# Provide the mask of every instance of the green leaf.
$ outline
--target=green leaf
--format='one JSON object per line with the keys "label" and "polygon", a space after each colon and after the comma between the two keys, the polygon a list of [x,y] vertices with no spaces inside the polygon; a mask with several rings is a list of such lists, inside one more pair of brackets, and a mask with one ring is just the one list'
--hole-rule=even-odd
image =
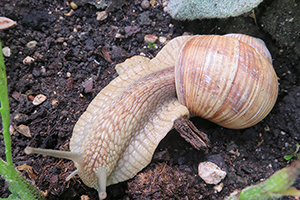
{"label": "green leaf", "polygon": [[287,161],[291,160],[294,156],[295,158],[295,155],[293,154],[289,155],[284,156],[284,159]]}

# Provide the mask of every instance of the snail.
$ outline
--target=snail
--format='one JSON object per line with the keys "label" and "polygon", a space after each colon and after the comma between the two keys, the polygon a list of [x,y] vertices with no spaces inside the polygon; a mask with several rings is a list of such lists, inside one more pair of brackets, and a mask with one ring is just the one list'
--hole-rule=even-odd
{"label": "snail", "polygon": [[83,182],[88,186],[94,188],[98,191],[100,200],[106,198],[106,186],[130,179],[150,163],[153,154],[158,144],[173,127],[174,121],[182,116],[200,116],[224,127],[236,129],[246,128],[256,124],[264,118],[274,106],[278,92],[278,80],[272,65],[271,55],[262,40],[245,35],[237,34],[229,34],[224,36],[210,35],[182,36],[173,39],[152,59],[140,56],[135,56],[116,66],[116,70],[119,75],[97,95],[75,125],[70,143],[70,152],[40,149],[29,147],[25,149],[26,154],[33,153],[44,154],[72,160],[78,170],[69,175],[68,179],[78,173]]}

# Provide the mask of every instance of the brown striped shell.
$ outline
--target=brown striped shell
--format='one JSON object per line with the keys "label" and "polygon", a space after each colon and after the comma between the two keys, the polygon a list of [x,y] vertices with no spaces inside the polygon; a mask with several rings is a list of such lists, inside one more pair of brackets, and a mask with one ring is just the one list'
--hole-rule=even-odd
{"label": "brown striped shell", "polygon": [[230,34],[225,36],[209,35],[195,36],[189,39],[183,46],[177,60],[175,70],[176,88],[179,101],[188,108],[192,116],[200,116],[222,126],[229,128],[237,129],[249,127],[261,121],[270,111],[273,107],[277,98],[278,90],[278,82],[276,74],[271,63],[271,56],[263,41],[249,36],[238,34]]}

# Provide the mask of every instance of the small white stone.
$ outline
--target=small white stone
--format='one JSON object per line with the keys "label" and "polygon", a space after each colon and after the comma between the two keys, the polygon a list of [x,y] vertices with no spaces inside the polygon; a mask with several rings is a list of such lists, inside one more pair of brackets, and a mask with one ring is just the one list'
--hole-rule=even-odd
{"label": "small white stone", "polygon": [[78,8],[78,5],[76,4],[72,1],[70,4],[70,7],[74,10]]}
{"label": "small white stone", "polygon": [[150,35],[145,35],[144,37],[144,41],[148,43],[155,43],[157,41],[158,37],[154,35],[148,34]]}
{"label": "small white stone", "polygon": [[13,135],[15,130],[14,126],[12,125],[9,126],[9,131],[10,135]]}
{"label": "small white stone", "polygon": [[56,107],[58,104],[59,103],[57,99],[53,99],[51,103],[53,107]]}
{"label": "small white stone", "polygon": [[95,13],[97,14],[97,21],[101,21],[105,20],[108,16],[108,13],[104,11],[99,12]]}
{"label": "small white stone", "polygon": [[31,48],[35,47],[37,45],[37,41],[31,41],[27,43],[26,46],[26,47]]}
{"label": "small white stone", "polygon": [[40,94],[38,95],[34,98],[34,99],[32,103],[34,104],[32,105],[39,105],[44,102],[47,98],[45,95],[41,94]]}
{"label": "small white stone", "polygon": [[24,66],[25,65],[28,65],[35,61],[35,59],[29,56],[27,56],[23,61]]}
{"label": "small white stone", "polygon": [[115,34],[115,38],[123,38],[125,36],[121,35],[123,34],[117,33]]}
{"label": "small white stone", "polygon": [[6,57],[10,57],[11,53],[11,51],[9,47],[4,47],[2,50],[3,55]]}
{"label": "small white stone", "polygon": [[167,40],[167,38],[162,36],[160,36],[159,39],[158,39],[161,44],[164,44]]}
{"label": "small white stone", "polygon": [[216,193],[221,192],[223,188],[223,183],[221,183],[217,185],[213,187],[213,188],[215,192]]}
{"label": "small white stone", "polygon": [[71,77],[71,73],[69,72],[67,72],[66,75],[67,77]]}
{"label": "small white stone", "polygon": [[146,57],[146,54],[142,52],[141,51],[140,55]]}
{"label": "small white stone", "polygon": [[42,66],[41,69],[41,73],[46,73],[46,70],[44,66]]}
{"label": "small white stone", "polygon": [[218,184],[221,180],[225,178],[226,174],[226,172],[220,168],[220,167],[213,163],[208,161],[203,162],[199,163],[198,169],[198,173],[201,178],[208,184]]}

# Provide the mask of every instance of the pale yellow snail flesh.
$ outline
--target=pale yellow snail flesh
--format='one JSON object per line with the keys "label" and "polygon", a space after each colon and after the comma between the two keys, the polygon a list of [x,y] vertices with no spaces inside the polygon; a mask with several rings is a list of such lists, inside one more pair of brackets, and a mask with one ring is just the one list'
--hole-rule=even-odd
{"label": "pale yellow snail flesh", "polygon": [[[196,57],[203,57],[204,68],[197,64],[197,70],[210,69],[208,75],[195,75],[200,79],[213,84],[212,86],[195,82],[191,84],[201,88],[200,93],[210,92],[208,94],[196,95],[192,88],[191,92],[195,97],[199,97],[204,103],[201,107],[207,104],[211,108],[204,110],[204,114],[199,114],[219,124],[234,128],[244,128],[260,121],[252,119],[258,115],[260,120],[268,114],[276,100],[278,87],[277,78],[271,64],[271,57],[263,42],[249,36],[239,36],[235,34],[226,36],[184,36],[173,39],[151,60],[141,56],[135,56],[116,66],[119,76],[115,79],[99,93],[91,103],[75,125],[70,143],[70,152],[63,152],[51,150],[45,150],[27,147],[25,153],[39,153],[73,160],[77,169],[69,178],[78,173],[80,177],[87,186],[95,188],[99,193],[100,199],[104,199],[106,195],[106,186],[130,179],[143,168],[148,165],[158,144],[173,127],[173,122],[181,116],[189,116],[189,111],[185,105],[188,100],[194,104],[194,100],[178,96],[183,105],[178,100],[176,93],[174,72],[174,66],[178,64],[182,66],[186,63],[190,65]],[[244,93],[239,94],[247,96],[238,98],[245,104],[257,103],[253,93],[258,91],[262,95],[264,103],[258,103],[260,106],[245,106],[235,110],[231,105],[229,109],[234,109],[233,114],[224,107],[224,103],[239,95],[228,88],[235,86],[237,90],[242,89],[247,84],[252,87],[252,81],[260,87],[266,86],[265,90],[261,88]],[[219,112],[229,114],[232,119],[245,119],[244,115],[250,116],[251,124],[239,121],[242,125],[231,123],[231,119],[212,120],[211,117],[215,115],[219,118]],[[263,55],[250,46],[238,41],[245,37],[245,41],[257,41],[264,45]],[[251,74],[241,76],[241,80],[251,77],[253,73],[261,78],[242,82],[242,86],[236,86],[241,83],[236,81],[238,71]],[[246,59],[247,63],[252,63],[255,68],[242,70],[235,65]],[[182,82],[185,87],[177,88],[177,92],[183,91],[188,93],[186,87],[191,87],[186,84],[186,79],[176,78],[176,85]],[[233,58],[234,66],[223,66],[222,63],[231,59],[224,55],[228,52]],[[201,50],[188,50],[188,45],[194,45],[198,46],[205,45]],[[176,66],[175,71],[192,78],[189,73]],[[244,111],[248,108],[252,114],[236,114],[240,110]],[[232,74],[224,78],[210,78],[222,75],[226,72]],[[220,101],[213,99],[221,90],[222,100]],[[251,53],[238,53],[239,50],[244,50],[244,48],[250,48]],[[213,102],[212,106],[203,99],[206,95]],[[206,53],[219,54],[221,58],[211,55],[204,59]],[[245,58],[241,56],[249,56],[255,59],[263,59],[263,61],[253,61],[249,58]],[[213,52],[212,44],[218,44],[217,52]],[[216,60],[215,64],[221,64],[221,66],[213,66],[211,60]],[[186,52],[189,52],[189,61],[185,61]],[[265,64],[268,66],[260,68],[255,65]],[[227,45],[237,45],[226,50]],[[261,73],[267,73],[268,75],[257,75]],[[226,84],[220,82],[225,81],[231,82]],[[216,112],[210,111],[216,107]],[[225,96],[222,91],[229,93]],[[221,68],[220,72],[213,72]],[[221,42],[217,40],[230,40]],[[195,115],[194,110],[190,114]],[[263,109],[262,105],[268,107]],[[250,97],[250,101],[245,100]],[[239,117],[231,116],[235,114]]]}

